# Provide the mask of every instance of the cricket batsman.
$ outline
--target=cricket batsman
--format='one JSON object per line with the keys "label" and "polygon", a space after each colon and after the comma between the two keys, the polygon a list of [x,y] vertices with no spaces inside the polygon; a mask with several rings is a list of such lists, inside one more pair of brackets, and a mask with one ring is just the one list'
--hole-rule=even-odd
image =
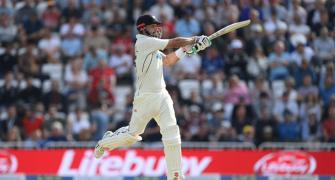
{"label": "cricket batsman", "polygon": [[[103,154],[105,150],[112,150],[116,148],[129,146],[137,142],[142,140],[141,135],[144,131],[150,119],[154,118],[160,128],[167,168],[167,174],[168,180],[180,180],[184,179],[181,162],[182,161],[181,148],[181,140],[179,128],[177,124],[172,100],[166,89],[163,73],[163,66],[169,66],[173,65],[180,59],[187,55],[191,55],[210,46],[211,42],[207,36],[183,37],[179,37],[171,39],[161,39],[162,33],[162,28],[161,24],[154,16],[148,15],[142,15],[137,20],[136,25],[138,32],[136,36],[135,50],[136,60],[135,58],[136,72],[136,89],[133,102],[133,111],[129,126],[119,128],[114,133],[110,131],[106,132],[103,138],[97,144],[95,148],[94,154],[96,158],[100,158]],[[172,48],[179,48],[175,51],[166,55],[160,51]]]}

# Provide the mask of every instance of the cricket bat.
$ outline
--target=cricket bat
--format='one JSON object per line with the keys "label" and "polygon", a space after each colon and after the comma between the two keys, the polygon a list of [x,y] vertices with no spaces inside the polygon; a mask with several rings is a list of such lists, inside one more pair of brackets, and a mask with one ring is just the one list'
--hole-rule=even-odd
{"label": "cricket bat", "polygon": [[211,41],[212,40],[218,37],[231,32],[236,30],[237,29],[244,27],[250,24],[251,21],[249,20],[244,20],[246,21],[242,21],[231,24],[219,30],[212,34],[208,37]]}

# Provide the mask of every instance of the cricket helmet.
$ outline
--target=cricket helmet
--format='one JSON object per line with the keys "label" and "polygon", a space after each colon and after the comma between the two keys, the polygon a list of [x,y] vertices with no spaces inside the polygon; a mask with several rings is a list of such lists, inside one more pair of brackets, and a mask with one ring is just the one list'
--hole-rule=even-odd
{"label": "cricket helmet", "polygon": [[157,20],[156,17],[148,14],[146,14],[141,16],[137,19],[136,26],[138,31],[142,31],[143,30],[145,26],[154,24],[161,25],[162,23]]}

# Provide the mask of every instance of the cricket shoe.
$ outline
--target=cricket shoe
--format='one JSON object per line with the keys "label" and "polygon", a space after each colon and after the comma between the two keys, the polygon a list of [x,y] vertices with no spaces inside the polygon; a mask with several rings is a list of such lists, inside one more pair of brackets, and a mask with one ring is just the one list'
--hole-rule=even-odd
{"label": "cricket shoe", "polygon": [[[98,159],[102,157],[104,153],[105,149],[101,146],[103,145],[100,145],[101,139],[96,145],[94,151],[94,155],[96,159]],[[109,137],[113,135],[113,132],[111,131],[107,131],[102,138],[103,139],[107,137]]]}

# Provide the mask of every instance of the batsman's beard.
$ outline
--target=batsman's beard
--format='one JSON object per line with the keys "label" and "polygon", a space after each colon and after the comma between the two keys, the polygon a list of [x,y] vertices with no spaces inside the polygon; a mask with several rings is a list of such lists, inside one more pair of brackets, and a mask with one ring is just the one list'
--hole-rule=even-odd
{"label": "batsman's beard", "polygon": [[159,27],[157,28],[152,32],[151,33],[148,29],[144,29],[144,33],[149,36],[151,36],[157,38],[161,38],[162,36],[162,29],[163,28]]}

